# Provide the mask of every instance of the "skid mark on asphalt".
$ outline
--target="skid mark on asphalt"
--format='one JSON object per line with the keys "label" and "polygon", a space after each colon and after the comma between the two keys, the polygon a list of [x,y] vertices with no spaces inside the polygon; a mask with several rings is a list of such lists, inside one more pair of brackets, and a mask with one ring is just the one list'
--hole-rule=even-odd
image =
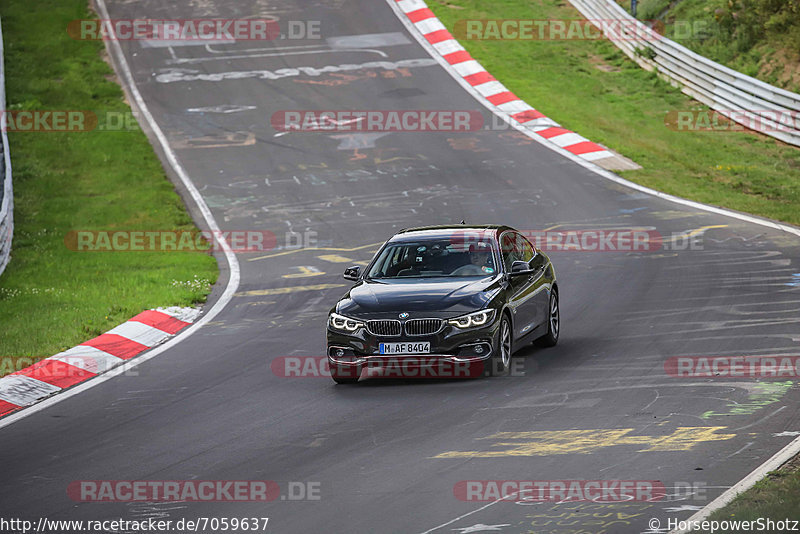
{"label": "skid mark on asphalt", "polygon": [[480,439],[494,440],[493,447],[507,447],[503,450],[481,451],[449,451],[437,455],[432,458],[484,458],[526,456],[539,456],[569,454],[589,454],[605,448],[626,445],[635,445],[642,446],[637,452],[687,451],[704,442],[734,439],[735,434],[720,434],[728,427],[714,426],[712,427],[678,427],[671,435],[651,436],[630,435],[635,429],[573,430],[547,431],[499,432]]}
{"label": "skid mark on asphalt", "polygon": [[412,73],[407,69],[399,69],[392,71],[364,71],[363,73],[355,75],[351,74],[347,74],[333,73],[324,79],[314,80],[294,79],[294,83],[299,83],[315,85],[321,85],[329,87],[335,87],[349,84],[355,81],[376,78],[380,75],[383,79],[391,79],[396,78],[398,74],[402,77],[411,77]]}
{"label": "skid mark on asphalt", "polygon": [[245,302],[237,304],[236,306],[258,306],[271,305],[276,303],[276,301],[272,300],[267,300],[263,301],[257,301]]}

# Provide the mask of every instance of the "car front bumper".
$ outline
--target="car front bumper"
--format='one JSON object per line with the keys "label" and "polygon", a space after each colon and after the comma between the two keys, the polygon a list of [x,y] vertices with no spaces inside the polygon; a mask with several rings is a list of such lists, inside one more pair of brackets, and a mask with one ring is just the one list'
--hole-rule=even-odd
{"label": "car front bumper", "polygon": [[[500,322],[496,319],[487,326],[462,330],[448,324],[438,334],[418,336],[375,336],[363,328],[351,334],[327,327],[327,354],[332,373],[337,373],[341,376],[358,376],[364,368],[370,374],[376,376],[464,378],[484,376],[486,364],[499,348],[495,347],[496,334]],[[395,342],[430,342],[430,354],[379,354],[379,344]]]}

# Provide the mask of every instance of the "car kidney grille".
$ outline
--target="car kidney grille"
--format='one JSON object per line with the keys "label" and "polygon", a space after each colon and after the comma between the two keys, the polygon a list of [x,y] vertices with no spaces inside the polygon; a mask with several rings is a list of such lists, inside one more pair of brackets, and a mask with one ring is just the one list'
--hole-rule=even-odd
{"label": "car kidney grille", "polygon": [[413,319],[405,322],[405,330],[408,335],[429,335],[438,332],[441,328],[443,320],[439,319]]}
{"label": "car kidney grille", "polygon": [[372,335],[381,336],[399,336],[401,333],[401,323],[396,320],[371,320],[367,322],[367,329]]}

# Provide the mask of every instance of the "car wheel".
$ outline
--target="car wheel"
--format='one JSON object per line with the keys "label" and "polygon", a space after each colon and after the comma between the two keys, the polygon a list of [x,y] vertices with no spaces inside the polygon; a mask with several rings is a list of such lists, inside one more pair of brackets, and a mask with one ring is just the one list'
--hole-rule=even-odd
{"label": "car wheel", "polygon": [[331,376],[337,384],[353,384],[359,381],[361,369],[348,366],[339,366],[331,365],[330,370]]}
{"label": "car wheel", "polygon": [[556,289],[553,289],[550,296],[548,315],[548,331],[540,340],[540,345],[547,347],[555,346],[558,342],[560,329],[560,317],[558,293]]}
{"label": "car wheel", "polygon": [[489,363],[490,367],[488,375],[492,376],[504,376],[509,372],[512,350],[512,333],[511,324],[507,316],[503,315],[500,326],[498,329],[497,339],[495,343],[495,349]]}

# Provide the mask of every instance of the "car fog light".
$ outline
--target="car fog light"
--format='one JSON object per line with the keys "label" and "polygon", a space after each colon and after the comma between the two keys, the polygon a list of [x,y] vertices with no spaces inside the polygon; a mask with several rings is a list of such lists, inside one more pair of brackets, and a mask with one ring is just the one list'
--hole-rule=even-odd
{"label": "car fog light", "polygon": [[482,354],[484,349],[483,348],[481,345],[477,345],[476,347],[475,345],[474,352],[477,354]]}
{"label": "car fog light", "polygon": [[340,349],[337,349],[334,354],[336,357],[340,357],[339,358],[344,356],[344,350]]}

